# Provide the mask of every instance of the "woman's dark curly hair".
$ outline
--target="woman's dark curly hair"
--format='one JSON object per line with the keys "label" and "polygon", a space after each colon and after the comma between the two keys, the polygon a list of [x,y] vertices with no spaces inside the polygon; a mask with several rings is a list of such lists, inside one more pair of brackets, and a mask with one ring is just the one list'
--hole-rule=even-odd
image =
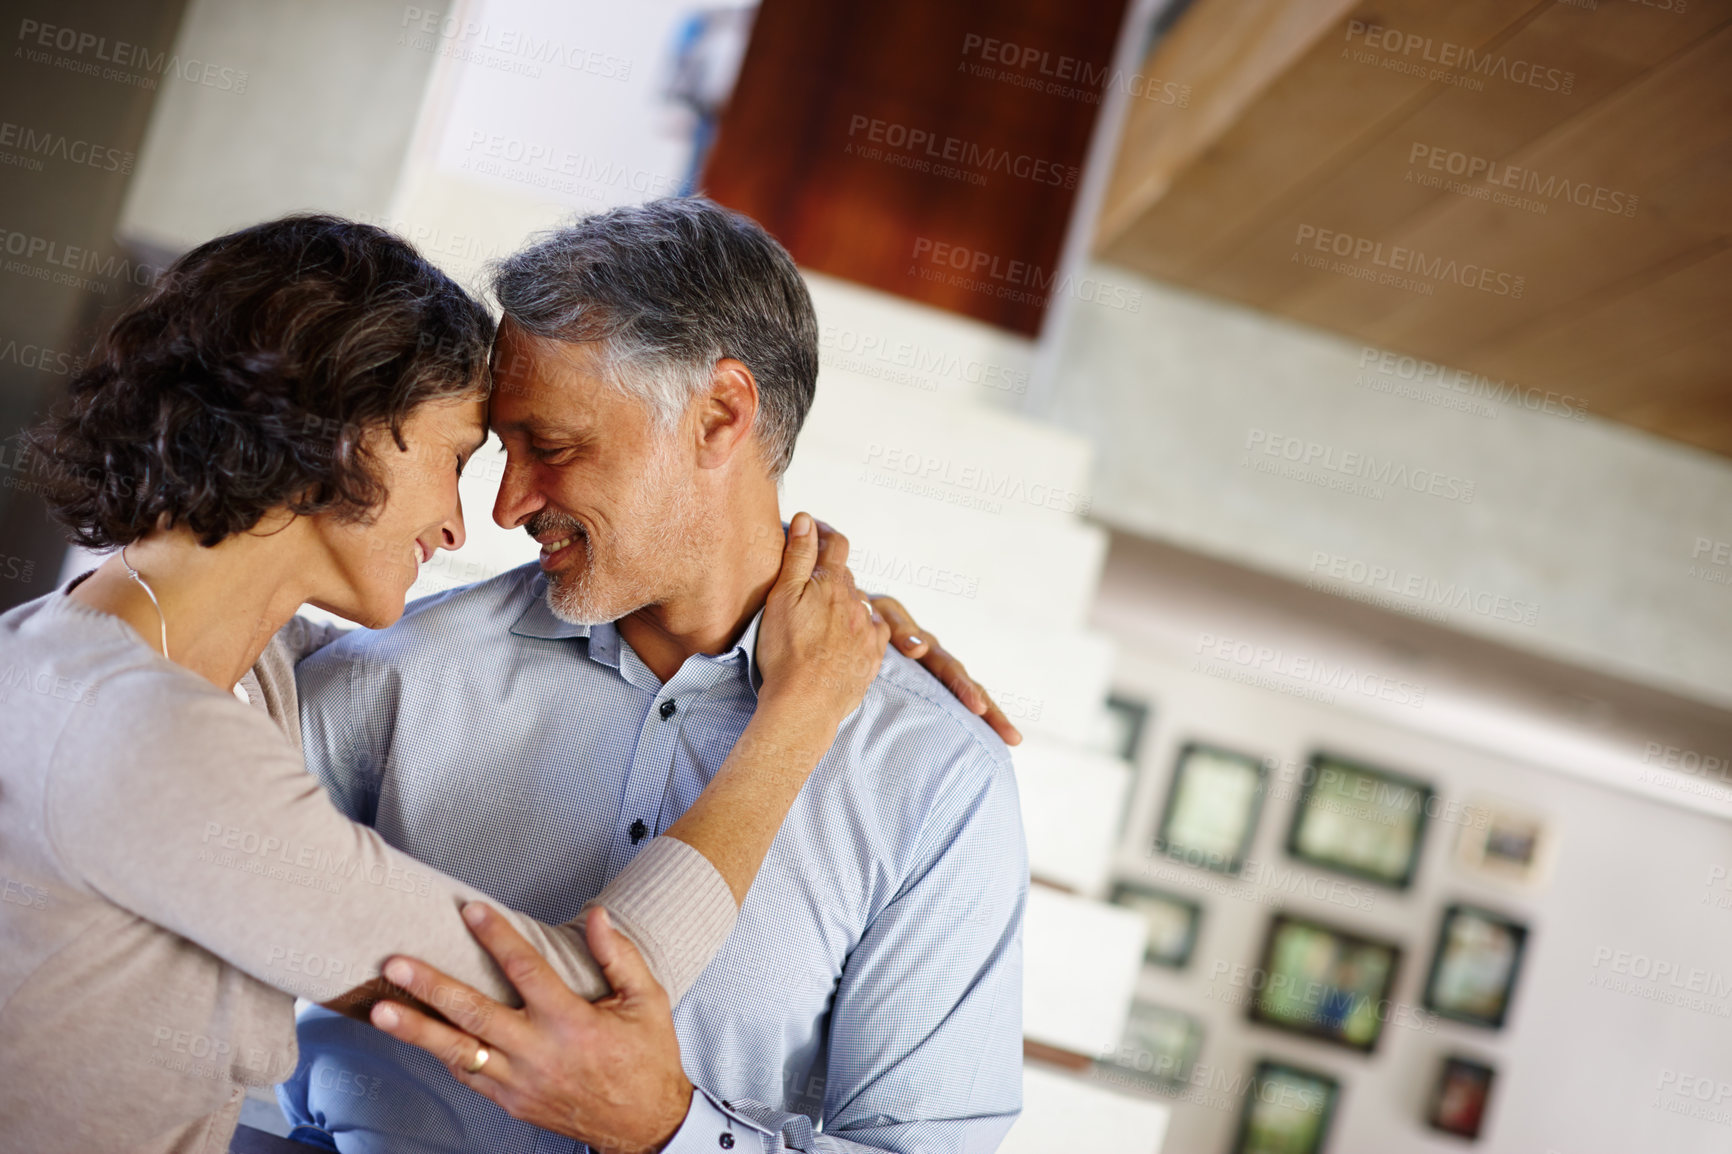
{"label": "woman's dark curly hair", "polygon": [[274,508],[364,520],[386,497],[369,446],[385,428],[403,449],[402,423],[426,401],[484,391],[492,323],[484,307],[398,237],[376,227],[321,215],[299,215],[251,227],[204,243],[174,262],[145,298],[120,316],[99,340],[85,368],[71,383],[69,400],[30,436],[48,466],[40,474],[50,510],[78,545],[101,550],[130,544],[158,528],[185,526],[207,547],[249,529]]}

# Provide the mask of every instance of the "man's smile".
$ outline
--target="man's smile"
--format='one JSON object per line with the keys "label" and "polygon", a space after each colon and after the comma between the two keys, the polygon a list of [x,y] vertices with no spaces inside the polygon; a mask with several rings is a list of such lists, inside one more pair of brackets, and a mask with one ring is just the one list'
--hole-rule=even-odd
{"label": "man's smile", "polygon": [[578,555],[571,550],[573,543],[585,543],[587,534],[580,528],[571,528],[554,532],[563,532],[563,536],[554,537],[551,533],[536,538],[541,544],[539,558],[540,564],[544,571],[550,571],[572,556]]}

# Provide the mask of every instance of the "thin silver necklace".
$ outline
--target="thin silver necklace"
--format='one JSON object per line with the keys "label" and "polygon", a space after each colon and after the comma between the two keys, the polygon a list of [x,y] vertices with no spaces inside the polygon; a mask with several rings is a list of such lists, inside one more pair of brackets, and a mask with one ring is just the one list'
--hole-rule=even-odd
{"label": "thin silver necklace", "polygon": [[120,558],[131,579],[141,587],[149,597],[157,611],[161,628],[161,646],[164,658],[169,659],[168,639],[166,620],[157,597],[150,585],[130,563],[123,547],[120,553]]}
{"label": "thin silver necklace", "polygon": [[[156,609],[161,629],[161,645],[164,658],[169,660],[168,640],[166,620],[157,597],[150,585],[128,560],[123,547],[120,553],[120,559],[130,577],[146,592]],[[245,704],[251,704],[250,696],[242,684],[237,682],[233,687],[232,691],[235,697]]]}

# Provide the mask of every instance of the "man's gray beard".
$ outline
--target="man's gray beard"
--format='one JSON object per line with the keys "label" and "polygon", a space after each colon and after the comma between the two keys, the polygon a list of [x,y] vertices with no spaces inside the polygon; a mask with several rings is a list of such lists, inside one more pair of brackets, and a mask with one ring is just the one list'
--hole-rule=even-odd
{"label": "man's gray beard", "polygon": [[637,605],[616,614],[609,611],[599,599],[593,585],[594,568],[593,555],[589,555],[589,541],[586,534],[579,530],[575,533],[579,539],[567,548],[583,548],[587,556],[585,565],[574,575],[550,574],[545,598],[550,610],[558,619],[574,625],[591,626],[615,620],[643,606]]}
{"label": "man's gray beard", "polygon": [[541,528],[569,528],[577,538],[569,548],[583,547],[586,554],[585,564],[574,574],[550,574],[546,598],[551,613],[569,624],[589,626],[612,622],[666,598],[668,577],[680,568],[679,562],[693,555],[697,534],[694,496],[689,485],[671,482],[669,462],[658,458],[651,469],[657,476],[656,485],[671,497],[630,555],[615,555],[612,576],[616,581],[624,574],[630,578],[607,590],[596,589],[597,565],[590,538],[576,520],[555,513]]}

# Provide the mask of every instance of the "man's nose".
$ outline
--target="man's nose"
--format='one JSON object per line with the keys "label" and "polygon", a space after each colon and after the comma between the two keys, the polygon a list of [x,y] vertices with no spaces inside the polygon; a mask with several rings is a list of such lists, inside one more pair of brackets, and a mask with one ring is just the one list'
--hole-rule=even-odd
{"label": "man's nose", "polygon": [[509,451],[493,511],[493,520],[504,529],[515,529],[545,504],[545,500],[536,492],[533,483],[533,471],[521,463],[517,455]]}

